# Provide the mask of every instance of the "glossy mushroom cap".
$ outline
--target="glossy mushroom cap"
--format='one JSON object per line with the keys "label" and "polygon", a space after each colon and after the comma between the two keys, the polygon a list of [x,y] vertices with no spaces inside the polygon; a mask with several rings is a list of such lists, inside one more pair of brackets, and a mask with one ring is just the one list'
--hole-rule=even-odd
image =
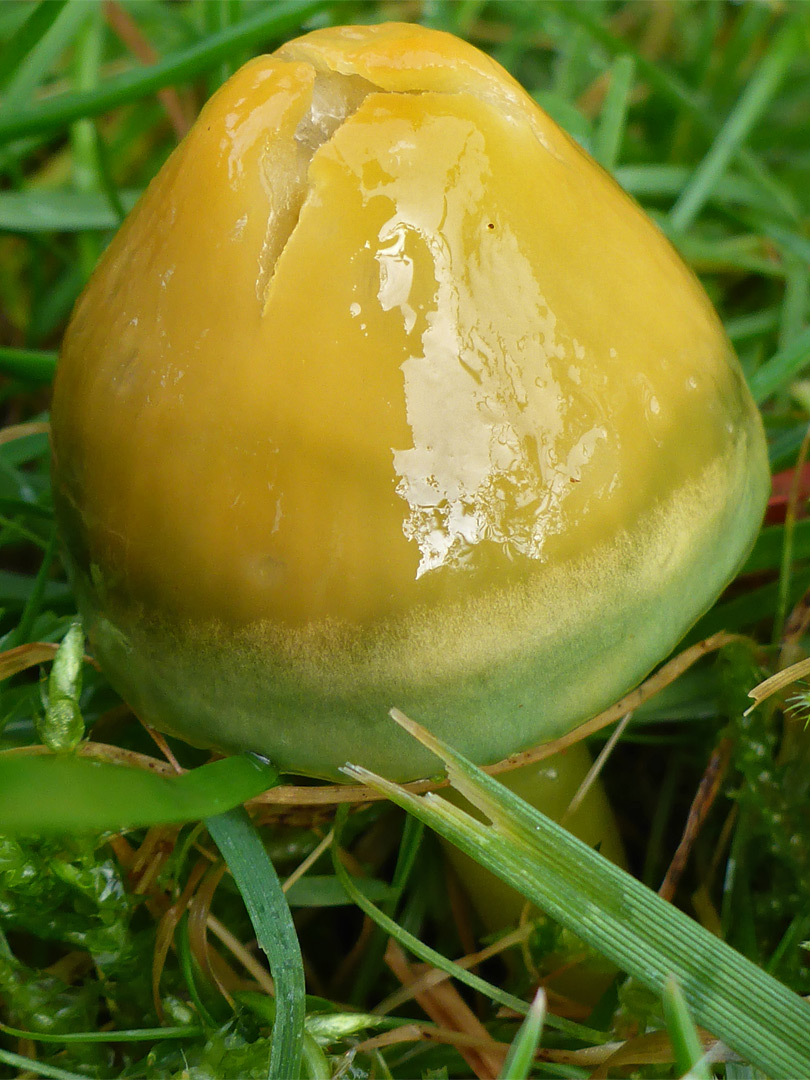
{"label": "glossy mushroom cap", "polygon": [[637,205],[490,58],[448,35],[408,24],[318,30],[246,65],[214,96],[113,240],[76,308],[61,355],[53,402],[54,477],[59,519],[91,641],[112,682],[144,720],[198,744],[261,751],[286,770],[331,778],[347,759],[400,779],[432,771],[437,762],[393,725],[386,713],[395,704],[482,764],[558,735],[614,701],[664,657],[732,577],[752,543],[766,501],[768,474],[762,426],[722,327],[697,281]]}

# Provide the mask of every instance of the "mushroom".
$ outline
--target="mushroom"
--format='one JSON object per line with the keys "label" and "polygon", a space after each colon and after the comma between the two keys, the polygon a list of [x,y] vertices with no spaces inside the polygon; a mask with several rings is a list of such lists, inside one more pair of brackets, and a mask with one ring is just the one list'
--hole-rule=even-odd
{"label": "mushroom", "polygon": [[613,702],[664,657],[734,575],[752,542],[767,498],[768,469],[761,423],[721,324],[697,281],[647,217],[491,58],[450,35],[411,24],[319,29],[245,65],[215,94],[112,241],[74,311],[59,362],[53,401],[53,476],[58,519],[83,619],[96,654],[114,686],[146,722],[198,745],[266,754],[284,771],[335,779],[347,759],[399,780],[432,772],[436,761],[391,724],[387,710],[395,703],[480,764],[555,737]]}

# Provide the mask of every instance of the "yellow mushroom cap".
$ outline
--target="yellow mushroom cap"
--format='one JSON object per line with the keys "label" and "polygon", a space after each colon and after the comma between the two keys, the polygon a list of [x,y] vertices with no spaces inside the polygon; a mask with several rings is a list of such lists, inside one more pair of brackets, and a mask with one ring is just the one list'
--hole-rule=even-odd
{"label": "yellow mushroom cap", "polygon": [[348,759],[401,779],[431,771],[437,763],[387,719],[395,704],[481,763],[554,737],[614,701],[669,651],[733,576],[757,531],[769,485],[762,426],[722,327],[697,281],[646,216],[492,59],[449,35],[411,24],[318,30],[244,66],[216,93],[113,240],[75,310],[58,366],[52,414],[56,506],[90,640],[114,685],[145,721],[199,744],[263,752],[285,770],[332,778]]}

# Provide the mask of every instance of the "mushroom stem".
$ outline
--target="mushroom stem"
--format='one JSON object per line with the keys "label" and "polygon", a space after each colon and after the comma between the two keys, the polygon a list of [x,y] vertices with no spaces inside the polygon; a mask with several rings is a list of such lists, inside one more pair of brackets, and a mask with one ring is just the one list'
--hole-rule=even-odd
{"label": "mushroom stem", "polygon": [[[589,781],[594,759],[582,740],[551,757],[498,776],[499,782],[553,820],[563,823],[569,831],[617,864],[626,868],[626,858],[617,823],[599,777]],[[495,934],[539,914],[521,894],[450,843],[441,841],[446,856],[487,934]],[[583,945],[583,957],[559,954],[559,971],[549,971],[544,983],[549,991],[581,1005],[592,1006],[605,991],[615,972],[602,961],[593,958]],[[455,790],[451,789],[442,796],[463,806],[465,810],[480,817],[480,812]],[[523,955],[527,966],[531,966],[525,945]]]}
{"label": "mushroom stem", "polygon": [[[498,776],[499,782],[556,822],[563,818],[591,769],[593,759],[584,742],[579,742],[550,758]],[[518,923],[526,903],[522,896],[453,845],[444,844],[448,859],[468,894],[472,904],[488,934]],[[573,812],[566,817],[565,824],[569,831],[619,865],[626,866],[625,855],[617,824],[601,782],[597,780],[591,784]],[[442,796],[480,818],[482,814],[453,788]]]}

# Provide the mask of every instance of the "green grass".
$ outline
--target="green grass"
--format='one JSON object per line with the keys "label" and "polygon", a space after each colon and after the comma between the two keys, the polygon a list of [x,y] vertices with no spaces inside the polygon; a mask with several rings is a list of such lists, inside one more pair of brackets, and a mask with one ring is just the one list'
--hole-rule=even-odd
{"label": "green grass", "polygon": [[[7,675],[0,690],[0,766],[0,1077],[451,1077],[487,1074],[475,1049],[494,1053],[506,1077],[585,1077],[611,1056],[620,1075],[750,1078],[810,1075],[809,993],[810,743],[805,721],[771,704],[745,716],[748,690],[765,675],[809,653],[806,626],[794,629],[810,579],[810,531],[802,489],[785,524],[774,510],[738,580],[691,632],[689,643],[725,628],[742,638],[704,659],[637,711],[603,772],[628,854],[630,877],[496,790],[461,760],[452,765],[458,782],[490,815],[491,828],[439,799],[392,797],[354,810],[229,810],[258,790],[262,766],[242,758],[208,764],[206,755],[170,739],[170,751],[190,773],[180,781],[95,667],[63,652],[40,686],[34,642],[58,642],[71,632],[76,606],[56,549],[46,436],[35,429],[0,445],[0,651]],[[247,58],[316,25],[405,19],[457,33],[491,54],[643,205],[699,275],[728,330],[765,423],[774,473],[795,466],[810,422],[807,370],[810,359],[810,13],[805,3],[609,0],[280,0],[124,0],[119,4],[158,58],[144,67],[95,2],[9,0],[0,6],[0,398],[7,427],[46,419],[56,352],[73,304],[120,220],[166,159],[178,139],[158,91],[171,89],[188,117]],[[450,872],[440,833],[520,888],[537,903],[522,931],[488,935]],[[722,765],[716,798],[695,837],[671,905],[655,897],[679,843],[694,796],[713,751]],[[442,1014],[423,993],[410,997],[393,972],[392,943],[445,977]],[[552,979],[545,1007],[531,1006],[539,981],[572,963],[577,1000],[561,1001]],[[72,751],[78,713],[93,737],[77,757]],[[151,767],[118,784],[120,763]],[[489,945],[492,955],[477,966],[461,959]],[[308,870],[284,893],[280,885],[305,862]],[[60,752],[53,757],[26,751],[42,742]],[[716,980],[700,976],[708,957]]]}

